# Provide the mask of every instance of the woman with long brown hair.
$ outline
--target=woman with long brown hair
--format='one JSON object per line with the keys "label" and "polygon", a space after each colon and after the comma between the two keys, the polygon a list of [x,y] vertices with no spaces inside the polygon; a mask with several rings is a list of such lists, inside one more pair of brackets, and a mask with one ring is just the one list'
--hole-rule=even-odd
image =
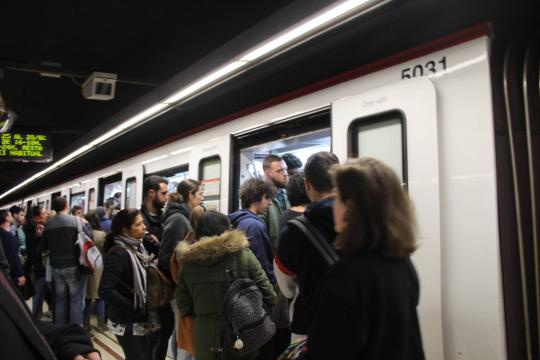
{"label": "woman with long brown hair", "polygon": [[419,300],[419,280],[409,257],[416,249],[414,229],[415,224],[412,206],[407,193],[402,189],[399,179],[391,168],[376,159],[362,158],[334,168],[333,175],[336,192],[336,202],[334,206],[335,231],[339,234],[333,246],[341,250],[342,258],[329,269],[322,281],[315,315],[308,331],[308,350],[305,359],[338,359],[342,360],[389,359],[424,359],[422,344],[416,308]]}

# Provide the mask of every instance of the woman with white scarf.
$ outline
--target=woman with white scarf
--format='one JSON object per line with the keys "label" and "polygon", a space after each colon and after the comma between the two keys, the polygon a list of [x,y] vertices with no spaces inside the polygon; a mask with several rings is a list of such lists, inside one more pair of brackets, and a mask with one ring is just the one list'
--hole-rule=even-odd
{"label": "woman with white scarf", "polygon": [[107,236],[104,248],[106,254],[103,273],[99,289],[99,296],[108,304],[108,327],[117,338],[124,352],[126,360],[146,360],[151,358],[152,342],[152,334],[159,329],[156,314],[149,311],[146,302],[146,265],[150,260],[147,252],[142,244],[142,240],[146,230],[141,213],[136,209],[123,209],[115,216],[111,227],[111,231]]}

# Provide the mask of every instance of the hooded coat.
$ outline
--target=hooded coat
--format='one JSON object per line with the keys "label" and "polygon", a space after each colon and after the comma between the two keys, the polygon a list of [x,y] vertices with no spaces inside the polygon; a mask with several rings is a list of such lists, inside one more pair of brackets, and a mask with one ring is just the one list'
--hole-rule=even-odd
{"label": "hooded coat", "polygon": [[161,243],[158,256],[158,267],[165,272],[171,279],[170,260],[176,247],[180,241],[184,239],[191,230],[191,226],[189,221],[191,214],[191,210],[186,203],[178,204],[180,203],[171,202],[164,215],[163,222],[163,234],[161,239]]}
{"label": "hooded coat", "polygon": [[257,215],[250,211],[245,209],[241,209],[229,215],[231,222],[235,229],[245,232],[249,242],[250,248],[261,264],[272,284],[276,283],[273,267],[273,258],[272,245],[267,233],[265,225],[261,219]]}
{"label": "hooded coat", "polygon": [[[194,243],[181,242],[178,247],[177,254],[177,261],[182,267],[179,275],[176,293],[177,304],[182,315],[195,317],[195,355],[198,360],[214,360],[222,348],[222,339],[224,327],[224,317],[223,312],[225,295],[232,281],[238,278],[249,278],[257,283],[263,296],[263,300],[266,306],[271,306],[276,303],[277,297],[269,280],[257,259],[249,248],[249,243],[245,235],[238,231],[228,231],[219,236],[202,238]],[[221,359],[232,359],[232,354],[225,351]],[[257,354],[253,356],[244,358],[249,359],[254,358]]]}

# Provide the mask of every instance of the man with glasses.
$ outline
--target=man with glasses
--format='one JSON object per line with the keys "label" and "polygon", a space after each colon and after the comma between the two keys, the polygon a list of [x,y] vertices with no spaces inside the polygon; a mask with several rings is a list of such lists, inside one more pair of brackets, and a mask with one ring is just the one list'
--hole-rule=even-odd
{"label": "man with glasses", "polygon": [[284,160],[280,156],[274,155],[268,155],[263,162],[263,168],[266,179],[274,185],[277,189],[276,195],[272,198],[272,203],[268,209],[267,213],[264,219],[266,224],[274,253],[277,249],[279,238],[279,223],[282,213],[287,210],[290,206],[285,189],[288,179],[287,166]]}
{"label": "man with glasses", "polygon": [[161,176],[151,175],[146,178],[143,183],[143,203],[140,210],[143,216],[143,219],[148,233],[143,240],[144,245],[149,252],[157,255],[159,249],[159,245],[162,237],[163,229],[161,219],[162,215],[162,211],[168,199],[168,181]]}

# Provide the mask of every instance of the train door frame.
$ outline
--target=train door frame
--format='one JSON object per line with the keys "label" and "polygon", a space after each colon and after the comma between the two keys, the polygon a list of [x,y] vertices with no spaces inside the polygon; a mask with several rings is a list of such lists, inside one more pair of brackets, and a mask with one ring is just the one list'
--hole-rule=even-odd
{"label": "train door frame", "polygon": [[[96,178],[92,178],[94,179],[89,180],[85,183],[86,187],[86,194],[87,200],[86,204],[85,211],[86,212],[93,210],[98,206],[97,203],[97,198],[98,194],[97,190],[98,186],[98,179]],[[92,191],[94,198],[92,203],[92,199]]]}
{"label": "train door frame", "polygon": [[87,202],[88,202],[87,198],[87,194],[85,184],[80,184],[78,185],[70,186],[69,189],[69,198],[68,205],[70,209],[72,208],[71,199],[73,195],[77,195],[84,194],[85,198],[85,200],[83,208],[83,213],[87,207]]}
{"label": "train door frame", "polygon": [[352,129],[359,120],[371,121],[383,119],[395,113],[402,113],[402,135],[406,140],[407,148],[401,155],[406,159],[402,165],[408,169],[404,172],[404,179],[408,180],[408,190],[415,203],[420,243],[419,249],[413,256],[422,286],[422,294],[418,310],[426,354],[426,358],[444,359],[443,337],[441,239],[438,143],[437,102],[435,86],[429,79],[421,78],[385,86],[332,102],[332,140],[334,152],[342,161],[355,153],[351,151],[351,137],[346,142],[341,138],[345,135],[352,136]]}
{"label": "train door frame", "polygon": [[128,167],[124,168],[122,172],[122,197],[120,203],[121,208],[123,209],[127,207],[127,195],[126,197],[127,189],[127,184],[128,180],[135,179],[136,182],[135,187],[135,203],[137,208],[142,202],[142,192],[144,173],[144,169],[142,164],[138,164]]}
{"label": "train door frame", "polygon": [[[202,175],[201,162],[215,157],[219,157],[221,162],[220,166],[219,191],[219,211],[225,212],[228,207],[228,187],[223,185],[223,181],[227,182],[230,177],[230,158],[231,140],[229,134],[223,135],[219,135],[210,131],[202,136],[209,137],[207,141],[202,140],[198,142],[201,145],[194,145],[191,151],[191,155],[189,159],[189,178],[200,180]],[[218,136],[211,137],[216,134]]]}
{"label": "train door frame", "polygon": [[104,206],[104,198],[103,200],[104,192],[104,185],[114,182],[116,182],[120,181],[123,185],[122,178],[122,171],[120,170],[105,175],[98,178],[97,201],[97,206]]}
{"label": "train door frame", "polygon": [[[330,131],[330,136],[332,139],[331,116],[331,109],[328,105],[311,111],[300,114],[260,127],[237,133],[231,135],[231,160],[230,171],[233,175],[232,181],[229,181],[229,202],[228,211],[231,213],[238,209],[239,202],[240,172],[240,152],[244,149],[269,142],[293,137],[314,131],[322,130],[328,128]],[[332,140],[329,147],[332,151]]]}

